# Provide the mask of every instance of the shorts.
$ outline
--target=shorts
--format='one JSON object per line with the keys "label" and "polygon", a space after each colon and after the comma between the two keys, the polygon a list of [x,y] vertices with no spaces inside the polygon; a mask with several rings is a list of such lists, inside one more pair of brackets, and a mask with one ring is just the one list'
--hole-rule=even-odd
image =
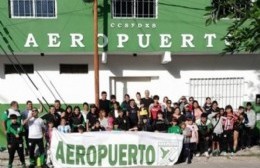
{"label": "shorts", "polygon": [[212,141],[216,142],[220,142],[221,138],[221,134],[219,134],[213,133],[212,136]]}

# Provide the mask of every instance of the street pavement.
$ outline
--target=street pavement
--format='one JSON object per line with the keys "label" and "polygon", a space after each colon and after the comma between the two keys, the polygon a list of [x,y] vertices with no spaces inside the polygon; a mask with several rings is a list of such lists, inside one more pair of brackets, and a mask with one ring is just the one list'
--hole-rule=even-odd
{"label": "street pavement", "polygon": [[[250,149],[247,150],[239,151],[235,156],[231,157],[222,156],[216,157],[211,157],[208,159],[205,157],[194,157],[194,158],[191,164],[181,163],[182,164],[177,164],[173,166],[154,166],[154,168],[177,167],[176,168],[229,168],[260,168],[260,146],[256,146]],[[8,159],[8,155],[7,151],[3,151],[5,152],[0,152],[0,168],[7,168]],[[16,156],[14,161],[13,168],[21,168],[18,157]],[[28,164],[28,157],[26,157],[27,161]],[[143,167],[135,167],[138,168],[145,168]]]}

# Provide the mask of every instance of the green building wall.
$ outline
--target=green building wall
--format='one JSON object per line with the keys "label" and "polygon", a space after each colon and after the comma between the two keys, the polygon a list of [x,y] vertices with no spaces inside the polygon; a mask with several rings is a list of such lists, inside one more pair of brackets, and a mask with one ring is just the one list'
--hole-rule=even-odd
{"label": "green building wall", "polygon": [[[106,51],[112,53],[127,53],[140,52],[151,53],[163,51],[170,51],[177,54],[199,54],[220,53],[224,46],[224,41],[219,40],[226,34],[226,27],[231,23],[230,20],[222,20],[217,25],[205,26],[205,7],[210,4],[211,0],[158,0],[158,18],[154,19],[113,19],[111,15],[111,1],[105,0],[99,0],[99,33],[104,34],[108,37],[108,46],[104,48],[100,48],[100,51]],[[41,53],[74,54],[92,53],[93,49],[93,4],[82,0],[57,0],[57,18],[49,19],[15,19],[9,18],[9,12],[8,1],[1,0],[0,20],[1,22],[0,28],[1,34],[0,39],[0,43],[4,51],[0,49],[0,54],[12,50],[17,54],[35,54],[37,55]],[[81,33],[84,37],[84,43],[85,47],[70,47],[71,43],[70,33]],[[59,40],[61,43],[60,47],[52,48],[48,46],[49,41],[47,33],[58,33],[60,37]],[[150,45],[146,48],[141,48],[138,44],[138,34],[150,34]],[[183,41],[182,34],[190,34],[194,36],[193,43],[195,47],[181,47]],[[170,48],[161,48],[161,34],[169,34],[171,37],[170,41],[172,44]],[[39,47],[24,47],[27,38],[29,33],[32,33]],[[123,48],[118,48],[118,34],[125,34],[130,38]],[[207,47],[207,39],[204,38],[205,34],[216,34],[216,38],[212,42],[213,47]],[[102,38],[100,38],[100,45],[102,42]]]}

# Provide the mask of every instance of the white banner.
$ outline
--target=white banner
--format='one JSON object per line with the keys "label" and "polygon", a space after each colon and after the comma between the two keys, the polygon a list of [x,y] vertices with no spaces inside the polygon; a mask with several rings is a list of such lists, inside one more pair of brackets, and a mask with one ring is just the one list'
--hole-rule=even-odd
{"label": "white banner", "polygon": [[182,149],[183,141],[183,136],[179,135],[163,133],[137,132],[123,132],[118,131],[106,132],[87,132],[82,134],[76,133],[66,134],[58,132],[58,130],[54,129],[52,134],[51,145],[51,159],[55,168],[63,168],[108,167],[118,167],[141,166],[153,166],[172,165],[177,161]]}

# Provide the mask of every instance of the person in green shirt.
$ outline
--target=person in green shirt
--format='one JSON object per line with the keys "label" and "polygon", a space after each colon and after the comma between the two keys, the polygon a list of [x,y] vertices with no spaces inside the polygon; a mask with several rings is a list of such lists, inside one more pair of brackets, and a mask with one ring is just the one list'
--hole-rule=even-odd
{"label": "person in green shirt", "polygon": [[8,135],[7,140],[8,145],[9,161],[8,168],[12,168],[12,164],[14,159],[15,152],[17,151],[19,157],[22,164],[22,167],[24,168],[26,167],[25,162],[24,152],[23,141],[23,137],[24,128],[22,124],[17,121],[17,117],[18,118],[15,114],[11,114],[9,118],[10,118],[10,126],[9,124],[6,131]]}
{"label": "person in green shirt", "polygon": [[8,138],[7,129],[10,126],[11,122],[10,116],[13,114],[15,114],[17,117],[17,122],[20,123],[21,123],[21,115],[18,109],[19,107],[18,102],[14,101],[12,101],[10,105],[10,108],[6,110],[6,111],[2,113],[1,120],[2,129],[7,138]]}
{"label": "person in green shirt", "polygon": [[172,124],[168,129],[168,133],[181,134],[181,128],[177,125],[178,121],[176,118],[174,118],[171,123]]}

